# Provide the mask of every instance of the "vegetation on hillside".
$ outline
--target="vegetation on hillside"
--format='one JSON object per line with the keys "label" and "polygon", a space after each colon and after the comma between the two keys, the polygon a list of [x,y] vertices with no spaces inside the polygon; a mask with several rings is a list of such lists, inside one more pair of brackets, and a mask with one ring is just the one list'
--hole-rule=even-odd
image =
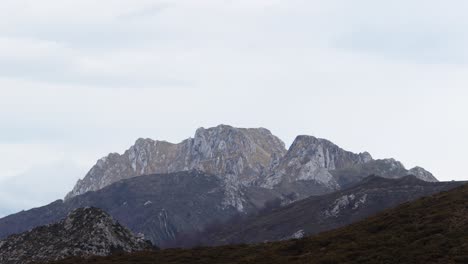
{"label": "vegetation on hillside", "polygon": [[169,263],[173,264],[184,263],[253,263],[257,264],[296,263],[317,263],[321,264],[348,263],[391,263],[468,263],[468,184],[452,190],[404,204],[352,225],[303,239],[253,245],[237,245],[208,248],[198,248],[186,250],[180,249],[173,249],[150,252],[142,252],[135,254],[124,254],[101,258],[97,257],[85,260],[81,259],[69,259],[57,262],[55,264],[92,264]]}

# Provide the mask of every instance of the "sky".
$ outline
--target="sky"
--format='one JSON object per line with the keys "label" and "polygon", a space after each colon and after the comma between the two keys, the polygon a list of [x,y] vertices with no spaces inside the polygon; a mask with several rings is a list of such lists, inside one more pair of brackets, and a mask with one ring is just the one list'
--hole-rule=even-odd
{"label": "sky", "polygon": [[463,0],[414,0],[410,1],[334,0],[102,0],[98,1],[84,0],[2,0],[0,18],[0,216],[45,204],[63,197],[97,160],[111,152],[121,153],[141,137],[178,142],[193,135],[197,128],[227,124],[240,127],[265,127],[290,145],[297,135],[306,134],[329,139],[345,149],[355,152],[369,151],[375,158],[395,157],[408,167],[421,166],[432,172],[440,180],[468,180],[463,168],[468,162],[468,124],[467,120],[468,106],[468,2]]}

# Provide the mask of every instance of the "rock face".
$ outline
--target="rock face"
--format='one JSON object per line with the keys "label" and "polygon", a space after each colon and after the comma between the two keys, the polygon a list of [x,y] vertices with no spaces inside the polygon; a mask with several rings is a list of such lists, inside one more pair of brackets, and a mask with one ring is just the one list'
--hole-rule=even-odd
{"label": "rock face", "polygon": [[409,175],[413,175],[422,180],[430,182],[436,182],[438,181],[434,176],[433,174],[425,170],[424,168],[420,167],[417,166],[409,170],[408,173]]}
{"label": "rock face", "polygon": [[223,178],[230,184],[249,186],[258,180],[259,176],[270,170],[285,154],[286,150],[283,142],[266,129],[261,128],[255,129],[234,128],[226,125],[222,125],[208,129],[201,128],[197,130],[194,137],[177,144],[147,139],[138,139],[134,145],[122,155],[114,153],[98,161],[96,165],[91,169],[84,179],[79,181],[71,192],[67,195],[66,199],[91,191],[98,190],[120,180],[142,175],[168,173],[181,171],[198,170]]}
{"label": "rock face", "polygon": [[395,179],[389,179],[375,176],[371,176],[366,178],[359,184],[341,191],[320,196],[313,196],[277,209],[265,214],[248,218],[247,220],[226,225],[220,230],[210,233],[201,234],[201,240],[207,245],[235,244],[244,243],[258,243],[268,241],[274,241],[306,236],[341,227],[366,218],[388,208],[394,207],[405,202],[414,200],[422,196],[426,196],[455,188],[467,182],[426,182],[411,176]]}
{"label": "rock face", "polygon": [[314,136],[298,136],[289,149],[285,156],[270,170],[269,174],[265,174],[260,182],[260,186],[266,188],[279,190],[284,193],[293,193],[296,201],[307,197],[311,195],[318,195],[335,191],[345,188],[360,181],[367,176],[375,174],[387,178],[400,178],[409,175],[413,175],[425,181],[438,181],[432,174],[421,168],[417,167],[410,170],[405,169],[402,163],[392,159],[374,160],[371,155],[367,152],[356,154],[342,149],[328,140],[312,137]]}
{"label": "rock face", "polygon": [[298,136],[283,159],[279,163],[271,172],[271,175],[267,176],[262,184],[262,187],[271,188],[284,182],[291,182],[312,180],[334,190],[339,189],[339,184],[334,178],[330,171],[343,168],[347,168],[366,163],[373,160],[370,154],[366,152],[359,154],[355,154],[351,152],[343,150],[328,140],[320,139],[310,136]]}
{"label": "rock face", "polygon": [[[367,171],[359,173],[361,167],[373,162],[372,156],[367,152],[356,154],[344,150],[327,140],[308,136],[298,136],[287,152],[283,142],[268,130],[263,128],[249,129],[221,125],[216,127],[207,129],[201,128],[196,131],[195,136],[176,144],[148,139],[138,139],[134,145],[122,155],[114,153],[100,160],[96,164],[83,179],[79,181],[70,193],[66,196],[65,200],[87,192],[99,190],[113,183],[121,180],[143,175],[176,172],[180,171],[199,170],[217,176],[224,182],[229,197],[225,200],[225,204],[235,206],[239,211],[243,210],[241,186],[255,186],[272,189],[282,187],[285,192],[298,193],[299,197],[305,197],[312,194],[320,194],[337,190],[343,187],[342,183],[354,183],[371,174],[378,174],[388,178],[401,177],[410,174],[427,181],[437,181],[433,175],[421,168],[417,167],[408,171],[399,162],[390,159],[384,161],[390,163],[385,166],[381,166],[381,171]],[[356,172],[351,175],[346,176],[344,172]],[[336,177],[334,171],[340,171]]]}
{"label": "rock face", "polygon": [[149,242],[135,236],[127,229],[123,227],[111,218],[108,214],[97,208],[81,208],[73,211],[63,220],[55,224],[38,227],[32,230],[22,234],[9,236],[6,240],[0,241],[0,263],[5,264],[19,264],[37,262],[43,262],[56,260],[71,256],[87,257],[92,255],[105,256],[115,252],[131,252],[154,249]]}

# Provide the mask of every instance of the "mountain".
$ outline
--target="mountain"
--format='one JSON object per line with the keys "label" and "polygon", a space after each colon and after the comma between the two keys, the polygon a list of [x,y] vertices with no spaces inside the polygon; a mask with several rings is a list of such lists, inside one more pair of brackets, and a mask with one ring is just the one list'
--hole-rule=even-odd
{"label": "mountain", "polygon": [[163,250],[156,252],[147,252],[116,256],[97,258],[86,260],[73,258],[61,261],[54,264],[69,264],[73,263],[92,264],[117,263],[125,264],[136,263],[169,263],[173,264],[184,263],[202,264],[219,263],[247,263],[270,264],[290,263],[333,264],[344,263],[353,264],[396,263],[406,264],[421,263],[433,264],[440,263],[449,264],[468,263],[468,185],[464,185],[452,190],[416,200],[385,211],[375,216],[348,226],[311,237],[271,243],[264,243],[256,245],[245,245],[197,248],[188,250],[179,249]]}
{"label": "mountain", "polygon": [[341,168],[330,171],[334,178],[342,188],[349,186],[355,183],[370,175],[377,175],[391,179],[397,179],[409,175],[413,175],[419,179],[429,182],[437,182],[437,179],[429,172],[420,167],[416,167],[408,170],[404,167],[402,163],[392,158],[388,159],[374,160],[364,163],[357,164],[353,166]]}
{"label": "mountain", "polygon": [[[172,246],[179,234],[201,231],[214,222],[225,222],[239,213],[236,207],[223,202],[229,198],[229,193],[220,179],[200,171],[188,171],[168,174],[146,175],[119,181],[95,192],[89,192],[69,199],[65,201],[59,200],[46,206],[22,212],[0,219],[0,238],[11,234],[23,232],[37,226],[53,223],[64,217],[71,211],[77,208],[91,206],[103,209],[125,226],[136,233],[142,233],[156,245],[163,247]],[[268,201],[278,197],[272,190],[242,187],[244,194],[243,199],[244,208],[246,212],[255,212]]]}
{"label": "mountain", "polygon": [[[66,199],[91,191],[99,190],[117,181],[143,175],[168,173],[182,171],[199,170],[222,178],[230,191],[233,198],[237,196],[237,190],[240,185],[247,186],[252,185],[264,172],[269,170],[285,154],[286,150],[283,142],[266,129],[260,128],[256,129],[234,128],[229,126],[222,125],[208,129],[201,128],[196,131],[195,136],[176,144],[148,139],[138,139],[134,145],[122,155],[114,153],[98,161],[84,178],[78,182],[71,192],[67,195]],[[235,198],[225,202],[232,202],[242,212],[242,205],[236,203]]]}
{"label": "mountain", "polygon": [[151,244],[141,238],[137,237],[110,217],[108,214],[97,208],[81,208],[73,211],[64,219],[57,223],[45,226],[38,227],[25,233],[10,236],[5,240],[0,241],[0,263],[5,264],[19,264],[43,261],[59,260],[71,256],[78,256],[82,257],[95,256],[105,256],[117,252],[131,252],[154,249]]}
{"label": "mountain", "polygon": [[320,196],[314,196],[276,209],[271,212],[248,218],[243,221],[222,226],[220,230],[209,233],[202,234],[201,237],[205,244],[211,245],[249,243],[255,243],[281,240],[306,236],[341,227],[363,219],[381,211],[418,198],[454,188],[465,183],[462,182],[425,182],[413,176],[407,176],[402,178],[390,179],[375,176],[371,176],[364,179],[361,183],[342,191]]}
{"label": "mountain", "polygon": [[[246,229],[257,236],[258,240],[244,240],[248,242],[281,239],[300,230],[311,233],[328,229],[347,224],[399,203],[454,186],[460,183],[429,183],[414,178],[413,182],[402,179],[401,181],[381,179],[371,184],[366,181],[342,192],[321,196],[315,196],[303,201],[294,202],[294,197],[290,198],[283,195],[282,190],[264,188],[253,186],[240,188],[244,212],[240,214],[236,207],[225,203],[225,199],[230,199],[230,193],[220,178],[200,171],[188,171],[168,174],[146,175],[119,181],[100,190],[83,194],[64,201],[59,200],[46,206],[22,212],[0,219],[0,238],[11,234],[23,232],[37,226],[53,223],[63,218],[71,211],[77,208],[91,206],[103,209],[125,226],[134,232],[143,234],[156,245],[163,248],[186,245],[197,241],[201,234],[208,237],[206,230],[210,230],[217,226],[232,226],[237,228],[240,226],[232,223],[237,219],[258,214],[263,208],[288,204],[284,210],[289,210],[305,203],[300,210],[285,211],[289,219],[278,218],[274,215],[268,219],[272,219],[272,226],[277,225],[280,229],[279,236],[271,236],[270,232],[265,231],[258,235],[255,230]],[[355,196],[357,202],[367,193],[369,201],[347,215],[345,214],[335,219],[322,215],[324,208],[334,207],[335,201],[346,195]],[[214,236],[212,241],[240,241],[236,235]],[[244,228],[233,229],[233,233],[243,234]],[[246,228],[250,227],[249,221],[240,225]],[[312,224],[316,229],[307,229]],[[297,224],[294,220],[301,220]]]}
{"label": "mountain", "polygon": [[[82,180],[79,180],[71,192],[66,196],[65,200],[84,193],[101,189],[113,183],[121,180],[149,174],[161,174],[181,171],[198,170],[214,175],[221,179],[229,193],[229,199],[223,201],[235,207],[242,213],[243,209],[241,187],[254,186],[272,189],[283,189],[284,194],[295,193],[297,200],[312,195],[316,195],[343,189],[342,183],[355,183],[373,173],[391,177],[400,177],[410,174],[428,181],[437,181],[435,177],[420,167],[407,171],[400,162],[396,165],[400,169],[398,175],[392,173],[393,166],[387,171],[368,171],[347,176],[343,174],[343,170],[358,170],[366,164],[374,160],[368,152],[357,154],[344,150],[327,140],[308,136],[298,136],[290,148],[286,150],[283,142],[268,130],[263,128],[236,128],[224,125],[211,128],[201,128],[196,131],[194,138],[190,138],[176,144],[148,139],[138,139],[135,144],[122,154],[113,153],[99,160]],[[337,169],[341,172],[338,177],[333,174]]]}
{"label": "mountain", "polygon": [[283,159],[279,163],[272,171],[272,174],[268,176],[262,186],[270,188],[284,182],[291,182],[313,180],[326,186],[333,189],[338,189],[339,185],[329,171],[343,168],[352,167],[356,165],[363,164],[373,160],[371,156],[368,152],[357,154],[344,150],[327,140],[317,138],[310,136],[298,136]]}
{"label": "mountain", "polygon": [[100,160],[66,197],[65,201],[59,200],[48,205],[11,215],[0,219],[0,238],[26,231],[37,226],[54,223],[76,208],[87,206],[94,206],[104,209],[132,231],[145,234],[153,243],[161,247],[174,246],[182,235],[192,234],[227,221],[233,217],[255,214],[267,207],[285,205],[308,197],[326,194],[342,190],[357,183],[370,174],[378,174],[388,178],[398,178],[411,174],[428,181],[437,181],[430,173],[421,168],[406,170],[402,164],[394,159],[374,160],[368,152],[356,154],[342,149],[328,140],[307,136],[298,136],[288,151],[284,148],[284,143],[265,128],[248,129],[221,125],[213,128],[196,130],[195,137],[176,144],[148,139],[140,139],[122,155],[114,153]]}

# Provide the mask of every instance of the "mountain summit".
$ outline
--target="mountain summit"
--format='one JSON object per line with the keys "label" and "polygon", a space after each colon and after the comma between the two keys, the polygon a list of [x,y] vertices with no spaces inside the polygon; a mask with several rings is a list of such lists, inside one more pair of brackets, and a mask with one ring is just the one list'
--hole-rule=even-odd
{"label": "mountain summit", "polygon": [[221,177],[227,181],[235,181],[236,184],[251,185],[283,157],[286,152],[284,143],[267,129],[261,128],[250,129],[233,127],[225,125],[221,125],[210,129],[200,128],[196,131],[194,138],[190,138],[176,144],[148,139],[138,139],[135,144],[121,155],[113,153],[101,159],[90,170],[83,180],[79,180],[71,192],[67,195],[66,199],[91,191],[98,190],[120,180],[142,175],[168,173],[181,171],[198,170]]}
{"label": "mountain summit", "polygon": [[[79,180],[71,192],[66,196],[66,200],[89,191],[99,190],[117,181],[143,175],[172,173],[181,171],[198,170],[217,176],[225,182],[227,191],[231,197],[237,197],[240,186],[256,186],[272,189],[279,185],[294,191],[304,181],[312,182],[315,187],[307,188],[313,191],[307,195],[342,189],[342,183],[356,182],[369,175],[377,172],[372,171],[355,179],[351,176],[342,178],[342,173],[337,176],[332,172],[352,169],[358,171],[362,167],[378,167],[380,175],[392,177],[401,177],[411,174],[425,181],[438,181],[433,175],[422,168],[418,167],[407,171],[402,164],[392,159],[376,162],[368,152],[357,154],[342,149],[328,140],[307,136],[298,136],[290,148],[286,150],[284,143],[265,128],[237,128],[225,125],[220,125],[212,128],[199,128],[196,132],[194,138],[187,139],[177,144],[149,139],[138,139],[135,144],[122,154],[113,153],[99,160],[82,180]],[[242,206],[237,203],[233,204],[241,210]]]}

